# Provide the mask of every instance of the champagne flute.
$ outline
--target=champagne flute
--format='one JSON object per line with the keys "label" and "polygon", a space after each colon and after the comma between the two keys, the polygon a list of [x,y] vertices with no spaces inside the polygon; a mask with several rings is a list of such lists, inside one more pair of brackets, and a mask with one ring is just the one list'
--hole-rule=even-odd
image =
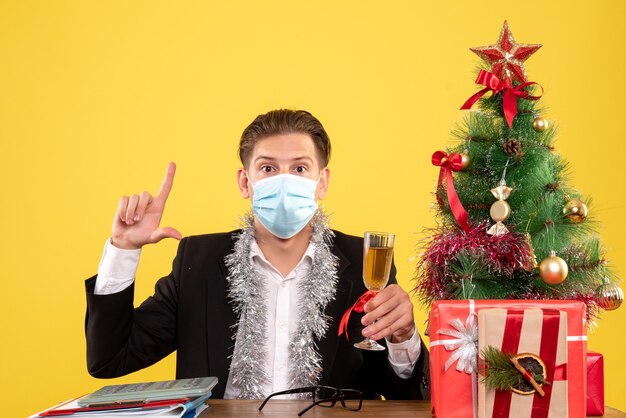
{"label": "champagne flute", "polygon": [[[378,292],[385,288],[389,279],[392,261],[395,236],[394,234],[382,232],[365,232],[364,237],[363,276],[365,287],[372,292]],[[381,351],[386,348],[370,338],[366,338],[362,341],[353,345],[357,348],[366,350]]]}

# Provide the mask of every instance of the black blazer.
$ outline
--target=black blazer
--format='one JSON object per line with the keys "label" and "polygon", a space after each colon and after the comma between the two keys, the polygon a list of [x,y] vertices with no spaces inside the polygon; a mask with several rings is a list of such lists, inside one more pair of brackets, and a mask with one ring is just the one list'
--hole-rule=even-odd
{"label": "black blazer", "polygon": [[[238,319],[228,296],[227,269],[224,258],[231,253],[238,230],[227,233],[211,234],[184,238],[180,243],[171,273],[156,283],[155,293],[137,308],[133,308],[134,286],[110,295],[94,295],[95,276],[86,281],[87,299],[86,329],[88,370],[92,376],[102,378],[118,377],[151,365],[177,349],[177,378],[216,376],[220,381],[213,391],[213,398],[223,398],[234,346],[233,327]],[[352,342],[337,336],[339,319],[365,290],[362,278],[363,239],[335,231],[332,251],[339,259],[337,295],[326,307],[325,313],[332,318],[327,334],[317,342],[323,369],[320,384],[362,390],[367,398],[377,398],[382,395],[389,399],[429,399],[429,358],[427,350],[422,341],[420,358],[410,379],[400,379],[389,366],[386,351],[374,352],[356,349],[351,344],[361,338],[360,314],[352,314],[348,330]],[[390,283],[395,283],[395,267],[393,267]]]}

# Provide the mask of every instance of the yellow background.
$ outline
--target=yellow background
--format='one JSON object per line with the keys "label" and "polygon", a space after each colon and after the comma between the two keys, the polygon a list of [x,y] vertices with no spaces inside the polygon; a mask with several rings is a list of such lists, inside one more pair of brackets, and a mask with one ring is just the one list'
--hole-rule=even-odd
{"label": "yellow background", "polygon": [[[233,229],[250,203],[239,198],[235,183],[236,145],[241,131],[257,114],[279,107],[306,108],[322,120],[333,141],[331,189],[325,204],[335,228],[358,235],[367,229],[389,230],[398,233],[396,261],[402,286],[410,289],[420,231],[434,223],[431,206],[438,170],[429,164],[432,152],[451,143],[449,132],[465,113],[457,109],[476,89],[474,82],[477,59],[467,48],[494,43],[506,17],[518,42],[545,44],[526,64],[529,76],[545,88],[542,104],[549,108],[546,116],[560,124],[557,149],[572,165],[572,183],[586,195],[593,195],[592,213],[602,222],[601,235],[617,274],[626,275],[624,168],[624,131],[625,65],[622,2],[544,1],[503,2],[333,1],[309,2],[280,1],[184,2],[146,1],[4,1],[0,3],[0,178],[2,233],[0,253],[0,286],[1,378],[2,416],[22,416],[109,383],[174,378],[173,357],[144,371],[109,382],[89,377],[85,364],[83,279],[95,273],[119,195],[157,189],[168,161],[176,161],[179,169],[163,222],[189,234]],[[626,411],[624,340],[626,309],[605,313],[598,330],[589,335],[589,347],[605,354],[606,403]],[[157,277],[168,273],[177,243],[171,240],[145,249],[138,273],[137,302],[148,296]],[[420,329],[427,314],[417,309]]]}

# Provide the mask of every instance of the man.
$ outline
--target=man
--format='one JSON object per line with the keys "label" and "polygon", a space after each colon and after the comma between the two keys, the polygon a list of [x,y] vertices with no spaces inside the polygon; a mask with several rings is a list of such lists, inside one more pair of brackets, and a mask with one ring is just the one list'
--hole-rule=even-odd
{"label": "man", "polygon": [[220,379],[212,394],[217,398],[261,398],[280,390],[319,384],[362,390],[369,399],[382,395],[389,399],[428,398],[428,354],[415,327],[411,298],[396,284],[394,267],[389,286],[366,304],[363,318],[353,314],[347,328],[350,336],[364,335],[386,343],[387,351],[373,352],[356,349],[344,336],[338,337],[339,319],[365,290],[362,279],[363,239],[330,230],[316,202],[325,197],[329,182],[330,141],[321,123],[307,111],[277,110],[257,117],[243,132],[238,151],[243,167],[236,173],[241,196],[252,201],[252,211],[239,231],[182,238],[171,273],[157,282],[154,295],[133,309],[133,284],[141,247],[168,237],[181,240],[182,236],[176,229],[159,225],[175,174],[175,166],[171,162],[159,193],[153,197],[148,193],[121,198],[98,274],[87,280],[87,312],[86,325],[88,370],[94,377],[116,377],[151,365],[177,349],[177,378],[215,375]]}

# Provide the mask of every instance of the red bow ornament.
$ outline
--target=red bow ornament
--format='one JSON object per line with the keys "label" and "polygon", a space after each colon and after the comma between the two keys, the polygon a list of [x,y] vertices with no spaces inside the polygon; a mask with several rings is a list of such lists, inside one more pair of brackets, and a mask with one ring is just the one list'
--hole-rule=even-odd
{"label": "red bow ornament", "polygon": [[438,182],[438,189],[441,187],[444,179],[446,180],[446,189],[449,205],[454,216],[460,226],[467,232],[469,232],[469,218],[468,214],[461,203],[454,186],[452,171],[460,171],[462,168],[462,159],[461,155],[457,153],[453,153],[449,155],[443,151],[436,151],[433,155],[431,160],[433,165],[441,167]]}
{"label": "red bow ornament", "polygon": [[[495,74],[481,69],[475,83],[486,86],[486,87],[470,97],[461,108],[462,110],[469,109],[485,94],[490,90],[495,94],[503,92],[503,113],[510,129],[512,126],[513,120],[517,113],[517,96],[529,100],[538,100],[543,93],[543,89],[538,83],[532,82],[526,82],[513,87],[510,79],[500,80]],[[531,85],[537,85],[542,89],[542,93],[538,96],[531,95],[522,89]]]}
{"label": "red bow ornament", "polygon": [[338,330],[338,336],[341,336],[345,331],[346,339],[348,339],[348,332],[347,328],[351,312],[354,311],[358,313],[363,313],[365,304],[371,299],[376,296],[377,292],[370,291],[368,290],[358,298],[354,305],[347,310],[344,314],[340,322]]}

